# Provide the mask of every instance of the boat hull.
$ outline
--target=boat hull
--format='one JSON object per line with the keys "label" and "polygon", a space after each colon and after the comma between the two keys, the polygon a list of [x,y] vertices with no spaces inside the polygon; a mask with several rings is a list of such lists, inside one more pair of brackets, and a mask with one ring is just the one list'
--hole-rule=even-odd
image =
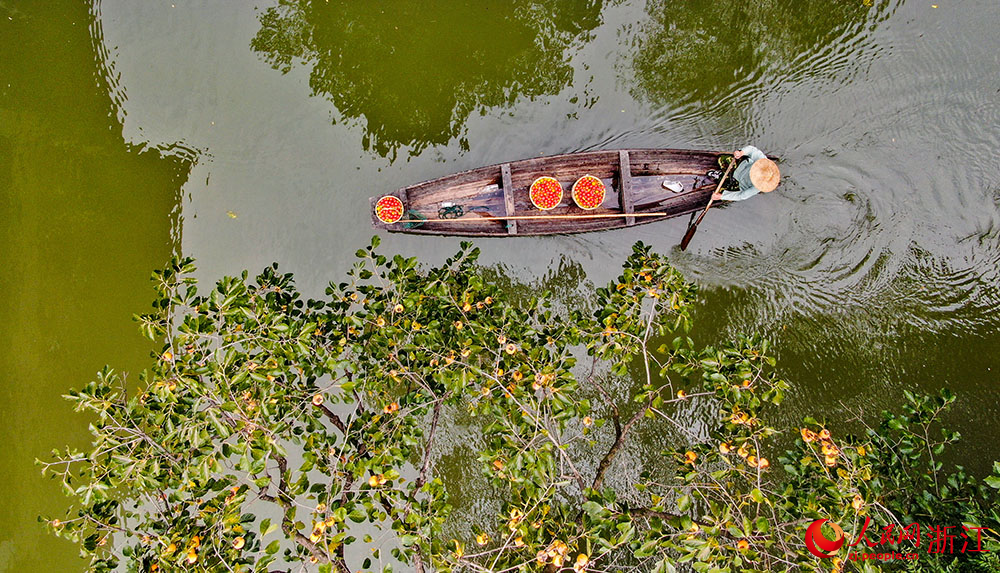
{"label": "boat hull", "polygon": [[[708,170],[718,168],[718,152],[668,149],[629,149],[585,152],[535,158],[484,167],[439,178],[399,189],[389,194],[400,198],[406,211],[402,222],[386,224],[375,216],[374,204],[380,197],[371,198],[372,227],[388,231],[426,235],[487,236],[526,236],[588,232],[623,228],[657,221],[698,211],[707,205],[715,183],[705,175]],[[606,194],[603,204],[595,209],[583,210],[574,203],[570,191],[574,182],[584,175],[593,175],[605,182]],[[532,204],[528,194],[531,183],[540,176],[555,177],[564,189],[562,202],[554,209],[541,211]],[[679,183],[684,187],[679,193],[663,188],[664,181]],[[533,217],[520,220],[516,217]]]}

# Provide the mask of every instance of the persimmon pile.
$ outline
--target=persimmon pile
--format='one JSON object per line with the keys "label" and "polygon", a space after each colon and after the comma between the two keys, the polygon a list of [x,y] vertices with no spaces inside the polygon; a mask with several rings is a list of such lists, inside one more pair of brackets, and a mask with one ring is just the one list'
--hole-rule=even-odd
{"label": "persimmon pile", "polygon": [[563,190],[561,184],[555,179],[551,177],[539,177],[532,183],[529,193],[529,197],[533,205],[540,210],[549,210],[558,206],[562,199]]}
{"label": "persimmon pile", "polygon": [[598,178],[591,175],[585,175],[577,180],[572,189],[572,195],[575,202],[580,208],[587,210],[595,209],[603,204],[605,197],[606,189],[604,183]]}
{"label": "persimmon pile", "polygon": [[390,224],[398,222],[402,217],[404,210],[403,205],[401,200],[394,196],[388,195],[379,199],[376,203],[375,208],[376,216],[384,223]]}

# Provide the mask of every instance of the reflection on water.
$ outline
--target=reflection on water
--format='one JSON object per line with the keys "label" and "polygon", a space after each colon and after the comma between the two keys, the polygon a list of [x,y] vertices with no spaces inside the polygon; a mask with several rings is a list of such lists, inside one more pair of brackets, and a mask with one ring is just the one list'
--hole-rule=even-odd
{"label": "reflection on water", "polygon": [[858,58],[858,38],[862,28],[873,25],[886,13],[888,0],[845,2],[832,2],[820,0],[774,0],[759,2],[744,2],[648,0],[645,8],[649,20],[626,31],[635,45],[631,66],[636,81],[630,90],[633,96],[661,105],[680,106],[696,103],[704,107],[720,103],[739,104],[736,109],[719,113],[749,112],[738,108],[754,104],[752,94],[747,94],[738,101],[732,101],[748,86],[757,82],[765,82],[761,89],[770,89],[798,73],[831,75]]}
{"label": "reflection on water", "polygon": [[567,50],[600,23],[601,0],[492,1],[470,0],[457,2],[407,1],[382,2],[283,0],[260,14],[261,29],[250,44],[272,67],[286,73],[300,62],[311,67],[310,84],[313,94],[329,99],[336,107],[336,118],[364,123],[363,147],[382,156],[395,156],[401,146],[410,147],[410,154],[418,154],[429,145],[444,145],[462,135],[468,115],[485,108],[509,106],[520,99],[558,93],[574,79]]}

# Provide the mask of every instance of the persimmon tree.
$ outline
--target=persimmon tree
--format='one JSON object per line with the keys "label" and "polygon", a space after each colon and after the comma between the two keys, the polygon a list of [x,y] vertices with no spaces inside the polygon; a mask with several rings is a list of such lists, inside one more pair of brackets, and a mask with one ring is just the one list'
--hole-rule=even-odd
{"label": "persimmon tree", "polygon": [[[470,244],[439,267],[423,268],[416,259],[381,255],[375,238],[342,284],[331,284],[322,300],[303,300],[289,275],[268,267],[258,276],[223,277],[207,292],[198,291],[191,259],[177,259],[153,277],[158,293],[153,313],[138,318],[144,334],[163,343],[150,369],[134,382],[108,370],[68,397],[94,418],[89,451],[56,451],[43,470],[61,480],[74,505],[65,518],[46,520],[55,533],[79,543],[92,571],[341,571],[404,568],[420,571],[740,571],[873,569],[867,564],[815,558],[803,543],[807,523],[829,517],[853,535],[868,516],[878,525],[944,518],[996,527],[996,494],[960,469],[946,473],[938,457],[958,435],[937,428],[937,416],[954,397],[912,397],[901,415],[890,414],[860,437],[835,437],[827,425],[813,420],[785,432],[797,436],[792,450],[778,452],[767,417],[789,387],[776,376],[768,342],[753,336],[699,349],[687,335],[696,288],[650,248],[637,243],[618,278],[595,290],[587,308],[556,312],[545,295],[517,301],[483,277]],[[468,508],[451,506],[447,474],[435,461],[447,412],[462,412],[476,434],[476,469],[499,510],[465,530],[453,524]],[[642,432],[670,438],[659,453],[634,447]],[[989,565],[992,554],[982,553],[959,562]],[[996,537],[987,530],[983,543],[996,550]]]}

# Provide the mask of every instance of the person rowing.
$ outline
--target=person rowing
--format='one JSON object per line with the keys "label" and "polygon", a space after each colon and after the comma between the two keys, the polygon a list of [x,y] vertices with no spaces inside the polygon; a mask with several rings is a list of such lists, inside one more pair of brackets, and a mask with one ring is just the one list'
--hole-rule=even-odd
{"label": "person rowing", "polygon": [[[751,145],[747,146],[733,153],[733,160],[738,162],[731,176],[723,186],[724,190],[712,193],[713,200],[742,201],[761,193],[767,193],[774,190],[778,186],[780,179],[780,172],[775,162],[770,159],[759,149]],[[713,170],[708,173],[709,177],[718,180],[722,175],[721,171]]]}

